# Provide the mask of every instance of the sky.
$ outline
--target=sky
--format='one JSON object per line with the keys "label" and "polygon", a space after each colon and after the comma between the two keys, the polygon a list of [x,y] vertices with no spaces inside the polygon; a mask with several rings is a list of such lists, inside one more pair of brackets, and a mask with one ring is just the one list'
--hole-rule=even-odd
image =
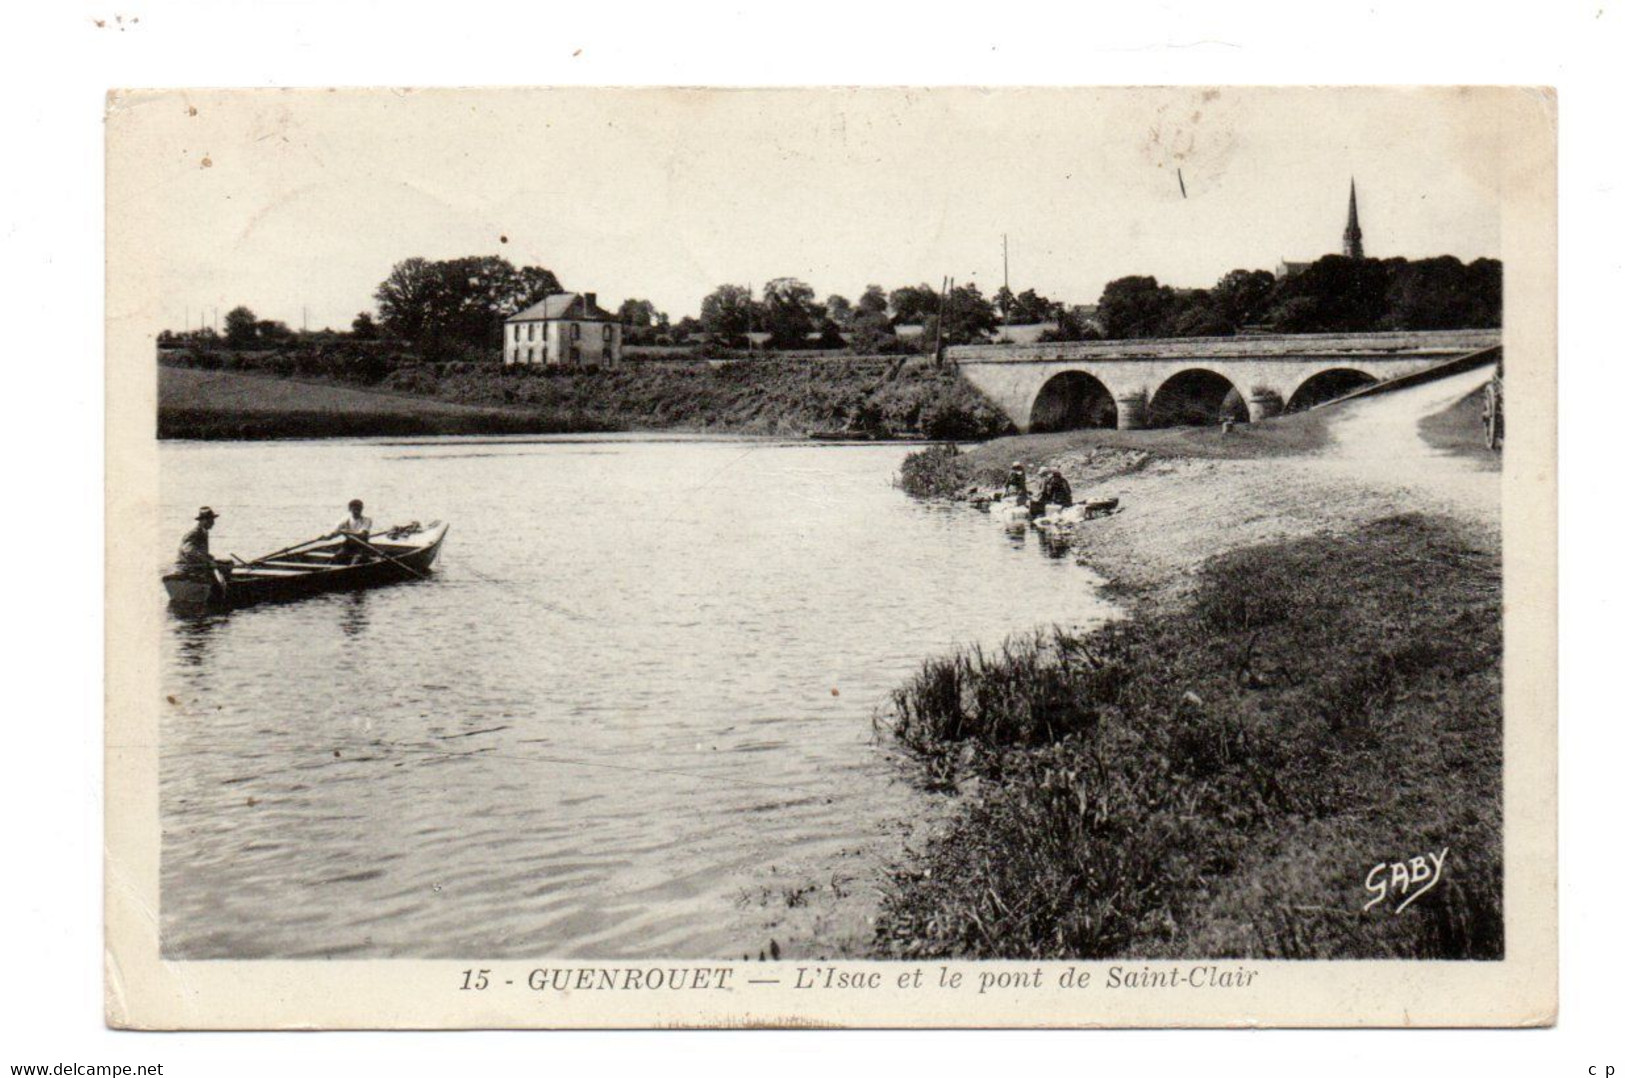
{"label": "sky", "polygon": [[974,281],[989,295],[1002,283],[1001,236],[1009,234],[1010,285],[1071,303],[1095,303],[1107,280],[1139,273],[1179,287],[1207,287],[1231,268],[1265,268],[1339,251],[1351,177],[1357,181],[1366,255],[1499,257],[1503,144],[1497,126],[1511,90],[1166,89],[255,91],[125,93],[111,103],[108,122],[109,236],[139,243],[149,255],[160,303],[136,315],[156,330],[212,320],[237,304],[295,326],[346,328],[398,260],[492,254],[552,269],[570,291],[593,291],[611,310],[627,297],[649,298],[674,319],[697,313],[702,297],[722,282],[760,286],[774,277],[800,277],[819,293],[857,297],[865,286]]}

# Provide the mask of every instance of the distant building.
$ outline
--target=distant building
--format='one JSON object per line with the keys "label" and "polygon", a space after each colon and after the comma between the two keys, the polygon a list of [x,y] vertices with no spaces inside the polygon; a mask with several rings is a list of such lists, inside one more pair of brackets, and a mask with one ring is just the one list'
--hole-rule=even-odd
{"label": "distant building", "polygon": [[[1344,257],[1361,260],[1365,257],[1363,247],[1363,234],[1359,224],[1355,182],[1351,177],[1347,218],[1343,236],[1342,253]],[[1276,267],[1275,276],[1280,279],[1296,276],[1309,268],[1311,262],[1281,260]]]}
{"label": "distant building", "polygon": [[991,343],[1003,343],[1026,344],[1036,343],[1039,337],[1046,332],[1055,332],[1059,327],[1057,322],[1039,322],[1041,323],[1017,324],[997,327]]}
{"label": "distant building", "polygon": [[554,294],[505,320],[502,357],[505,365],[534,364],[573,366],[610,366],[620,363],[622,356],[622,328],[617,318],[597,307],[595,292]]}

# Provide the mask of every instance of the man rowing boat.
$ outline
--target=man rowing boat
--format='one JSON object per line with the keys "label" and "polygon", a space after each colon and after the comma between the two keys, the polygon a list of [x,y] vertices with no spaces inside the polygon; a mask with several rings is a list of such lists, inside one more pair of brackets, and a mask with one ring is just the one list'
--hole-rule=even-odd
{"label": "man rowing boat", "polygon": [[333,539],[342,537],[346,540],[344,548],[337,560],[344,564],[369,559],[370,551],[366,545],[372,531],[373,525],[372,519],[364,515],[364,503],[359,499],[353,499],[348,504],[348,514],[325,539]]}

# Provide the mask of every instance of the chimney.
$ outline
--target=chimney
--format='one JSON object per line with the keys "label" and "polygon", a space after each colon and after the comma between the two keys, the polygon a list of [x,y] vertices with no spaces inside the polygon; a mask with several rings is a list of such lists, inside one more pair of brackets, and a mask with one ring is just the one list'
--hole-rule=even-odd
{"label": "chimney", "polygon": [[584,297],[586,311],[590,313],[597,308],[596,296],[596,292],[585,292]]}

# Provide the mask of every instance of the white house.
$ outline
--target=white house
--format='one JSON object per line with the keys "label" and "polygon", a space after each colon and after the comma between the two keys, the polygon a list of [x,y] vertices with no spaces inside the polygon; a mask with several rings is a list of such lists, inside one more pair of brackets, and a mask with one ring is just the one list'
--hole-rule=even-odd
{"label": "white house", "polygon": [[595,292],[555,294],[507,318],[504,325],[503,364],[538,364],[576,366],[609,366],[620,363],[622,352],[622,328],[615,316],[597,307]]}

